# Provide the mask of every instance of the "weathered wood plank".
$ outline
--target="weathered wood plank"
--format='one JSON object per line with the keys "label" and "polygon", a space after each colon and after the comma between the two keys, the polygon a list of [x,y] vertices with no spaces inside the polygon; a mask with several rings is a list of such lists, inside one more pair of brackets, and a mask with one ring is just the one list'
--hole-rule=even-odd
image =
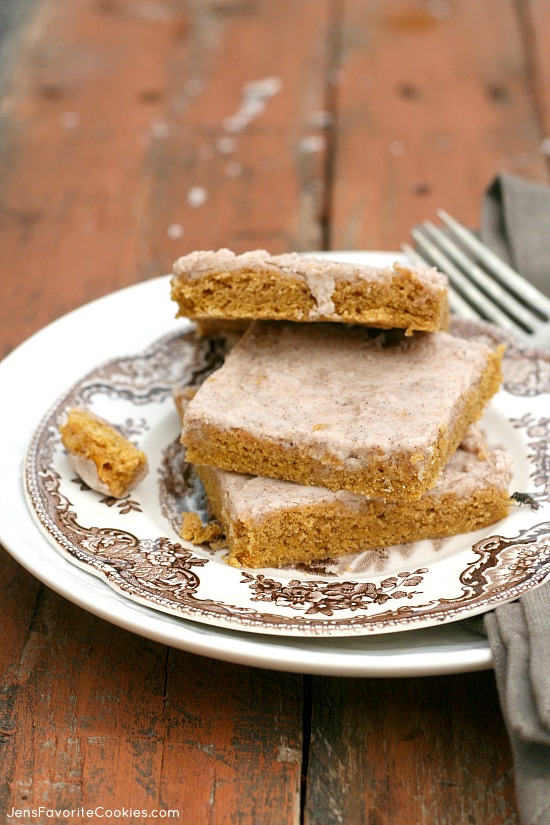
{"label": "weathered wood plank", "polygon": [[378,680],[316,679],[313,688],[313,710],[305,825],[395,825],[453,825],[475,821],[484,825],[510,825],[516,821],[509,753],[492,672],[443,678]]}
{"label": "weathered wood plank", "polygon": [[[170,76],[169,98],[174,104],[165,112],[164,131],[151,154],[152,186],[149,216],[148,239],[154,260],[168,262],[177,254],[197,248],[227,246],[240,252],[259,245],[274,251],[315,248],[320,245],[319,212],[323,191],[323,160],[324,156],[326,35],[331,5],[325,0],[311,5],[307,0],[284,0],[278,3],[222,3],[223,19],[217,4],[206,3],[203,18],[196,25],[194,48],[176,56]],[[170,231],[178,237],[169,240]]]}
{"label": "weathered wood plank", "polygon": [[26,27],[30,16],[34,13],[37,0],[4,0],[0,5],[0,95],[2,95],[11,72],[12,65],[18,59],[20,38]]}
{"label": "weathered wood plank", "polygon": [[33,623],[36,602],[41,591],[41,584],[22,571],[19,565],[0,548],[0,576],[2,599],[2,643],[0,647],[0,777],[0,811],[7,812],[10,798],[9,783],[14,780],[14,767],[16,756],[18,736],[16,713],[21,693],[19,674],[20,663],[25,661],[27,641],[30,627]]}
{"label": "weathered wood plank", "polygon": [[145,4],[137,0],[43,0],[25,39],[3,106],[4,140],[0,150],[0,246],[4,271],[0,321],[10,332],[4,345],[9,349],[53,318],[87,300],[138,280],[169,271],[174,258],[193,248],[267,246],[275,251],[316,247],[320,241],[319,205],[322,197],[324,102],[328,1],[286,0],[276,3],[209,0],[203,3],[171,3],[166,0]]}
{"label": "weathered wood plank", "polygon": [[[2,322],[8,326],[10,318],[18,317],[20,331],[18,340],[76,305],[134,281],[139,248],[138,222],[143,218],[142,206],[146,184],[143,173],[153,124],[163,102],[149,95],[149,90],[164,86],[165,57],[181,24],[180,16],[160,13],[152,19],[140,12],[140,4],[78,0],[72,3],[43,0],[28,32],[3,103],[4,123],[7,134],[2,148],[0,187],[1,220],[0,233],[4,275],[6,293],[2,305]],[[12,334],[5,343],[12,347],[17,341]]]}
{"label": "weathered wood plank", "polygon": [[180,823],[285,823],[299,825],[302,719],[301,677],[212,661],[151,642],[96,619],[35,582],[4,553],[0,561],[15,604],[7,604],[8,630],[2,644],[3,704],[0,735],[0,812],[4,817],[13,808],[95,808],[176,809]]}
{"label": "weathered wood plank", "polygon": [[517,9],[524,38],[524,46],[530,67],[532,91],[541,126],[543,138],[541,145],[541,150],[550,167],[550,7],[546,0],[527,0],[527,2],[517,4]]}
{"label": "weathered wood plank", "polygon": [[548,181],[548,169],[540,148],[543,137],[530,87],[530,77],[513,0],[466,0],[460,3],[439,2],[429,4],[415,0],[397,0],[393,4],[344,0],[344,34],[338,75],[336,153],[334,166],[331,244],[333,248],[398,248],[414,223],[434,216],[436,208],[443,207],[467,223],[475,225],[479,219],[481,193],[498,171],[505,170],[536,180]]}
{"label": "weathered wood plank", "polygon": [[300,794],[302,751],[302,680],[300,676],[232,666],[195,657],[184,657],[171,651],[167,683],[166,738],[160,793],[173,806],[185,787],[187,810],[195,814],[188,822],[287,824],[298,825],[300,816]]}

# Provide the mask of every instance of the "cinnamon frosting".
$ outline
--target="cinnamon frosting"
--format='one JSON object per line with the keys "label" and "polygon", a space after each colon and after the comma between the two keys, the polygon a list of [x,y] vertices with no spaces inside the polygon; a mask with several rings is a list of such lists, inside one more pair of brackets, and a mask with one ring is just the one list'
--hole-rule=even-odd
{"label": "cinnamon frosting", "polygon": [[232,350],[223,366],[207,379],[190,403],[184,417],[183,435],[206,425],[246,432],[258,439],[303,448],[320,459],[329,454],[342,465],[357,468],[375,454],[389,460],[396,454],[413,455],[421,474],[423,463],[429,459],[438,436],[452,426],[460,412],[461,401],[475,390],[486,367],[490,351],[485,345],[454,337],[446,333],[425,333],[402,339],[396,346],[385,346],[383,334],[373,338],[371,331],[358,327],[343,327],[337,324],[256,322]]}
{"label": "cinnamon frosting", "polygon": [[372,266],[341,263],[294,253],[271,255],[266,250],[254,250],[238,255],[226,248],[215,251],[196,251],[178,259],[174,264],[173,271],[176,276],[180,275],[193,280],[219,273],[239,273],[245,271],[255,273],[265,272],[295,278],[306,283],[316,303],[315,309],[311,313],[311,317],[335,316],[335,308],[332,298],[337,283],[359,281],[368,283],[383,282],[390,284],[397,278],[408,278],[426,294],[426,299],[439,299],[447,292],[447,277],[433,267],[407,266],[395,263],[393,267],[377,268]]}

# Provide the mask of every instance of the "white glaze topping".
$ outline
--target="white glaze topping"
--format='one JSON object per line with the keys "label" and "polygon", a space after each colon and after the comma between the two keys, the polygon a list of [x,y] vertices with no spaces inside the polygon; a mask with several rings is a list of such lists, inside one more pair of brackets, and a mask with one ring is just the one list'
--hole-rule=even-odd
{"label": "white glaze topping", "polygon": [[67,457],[72,467],[85,484],[95,491],[105,495],[121,498],[125,497],[130,492],[145,478],[148,473],[148,465],[144,464],[139,466],[123,491],[117,496],[115,496],[108,484],[100,479],[95,462],[91,459],[89,459],[80,454],[68,452]]}
{"label": "white glaze topping", "polygon": [[95,462],[91,459],[87,459],[82,455],[68,452],[67,456],[70,464],[83,482],[92,489],[104,495],[112,495],[108,485],[100,479]]}
{"label": "white glaze topping", "polygon": [[227,248],[214,251],[195,251],[177,260],[173,267],[174,274],[193,280],[220,272],[237,273],[242,271],[261,272],[290,276],[305,282],[316,302],[316,308],[310,312],[311,317],[334,316],[335,309],[332,297],[337,282],[342,281],[386,282],[391,284],[395,279],[409,278],[433,300],[434,296],[441,297],[446,293],[448,284],[447,277],[432,267],[394,265],[394,267],[378,268],[370,266],[336,262],[292,253],[271,255],[264,250],[255,250],[237,255]]}

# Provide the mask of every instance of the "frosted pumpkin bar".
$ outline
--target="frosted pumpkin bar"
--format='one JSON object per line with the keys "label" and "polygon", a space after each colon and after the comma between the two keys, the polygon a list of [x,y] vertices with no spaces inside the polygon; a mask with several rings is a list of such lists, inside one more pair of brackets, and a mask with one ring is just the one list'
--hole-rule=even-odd
{"label": "frosted pumpkin bar", "polygon": [[362,327],[333,324],[306,324],[255,322],[229,353],[224,364],[201,385],[185,411],[181,437],[190,463],[216,466],[230,471],[277,478],[335,490],[346,489],[371,497],[414,500],[436,484],[437,477],[461,441],[469,424],[478,419],[501,382],[501,349],[494,351],[483,344],[443,334],[422,333],[386,347],[388,333],[377,333]]}
{"label": "frosted pumpkin bar", "polygon": [[63,445],[67,451],[69,461],[80,478],[92,489],[103,494],[119,498],[125,497],[148,474],[148,464],[146,455],[129,441],[112,425],[100,417],[83,408],[77,407],[69,411],[65,420],[59,428]]}
{"label": "frosted pumpkin bar", "polygon": [[437,331],[448,324],[447,278],[433,268],[410,267],[395,263],[393,267],[379,268],[341,263],[292,253],[272,255],[260,249],[238,255],[227,249],[215,251],[197,251],[180,258],[174,263],[170,297],[179,305],[178,315],[202,319],[261,319],[305,321],[334,321],[390,328],[403,328],[410,332],[414,330]]}
{"label": "frosted pumpkin bar", "polygon": [[371,499],[346,491],[337,492],[318,487],[307,487],[289,482],[232,473],[212,467],[200,466],[195,468],[205,487],[212,511],[225,533],[229,550],[228,562],[235,566],[270,567],[336,557],[400,543],[445,537],[476,530],[494,523],[507,515],[509,504],[510,461],[502,450],[487,451],[482,433],[473,425],[459,448],[450,459],[433,490],[426,493],[416,502],[385,502],[380,499]]}

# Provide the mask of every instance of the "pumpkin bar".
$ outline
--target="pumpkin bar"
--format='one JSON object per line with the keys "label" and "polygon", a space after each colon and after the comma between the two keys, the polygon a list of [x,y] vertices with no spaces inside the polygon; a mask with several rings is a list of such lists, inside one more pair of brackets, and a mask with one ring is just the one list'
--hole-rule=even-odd
{"label": "pumpkin bar", "polygon": [[507,515],[509,504],[510,461],[502,450],[487,451],[482,434],[475,425],[470,427],[462,444],[449,460],[434,489],[426,493],[416,502],[372,500],[347,491],[333,492],[321,487],[307,487],[284,481],[237,474],[206,466],[196,468],[206,490],[212,511],[225,533],[228,547],[228,562],[235,566],[274,567],[336,557],[400,543],[445,537],[480,529],[494,523]]}
{"label": "pumpkin bar", "polygon": [[292,253],[273,255],[260,249],[238,255],[227,249],[215,251],[197,251],[180,258],[174,263],[170,297],[179,305],[178,315],[201,319],[260,319],[306,321],[334,321],[386,328],[403,328],[409,333],[415,330],[436,331],[448,325],[447,277],[435,269],[394,263],[393,267],[379,268],[342,263]]}
{"label": "pumpkin bar", "polygon": [[80,478],[92,489],[103,494],[118,498],[124,498],[148,474],[148,462],[145,453],[138,449],[107,421],[83,408],[77,407],[68,411],[66,419],[59,428],[63,445],[67,451],[69,461]]}
{"label": "pumpkin bar", "polygon": [[231,471],[269,477],[389,499],[415,500],[436,484],[437,477],[465,435],[468,425],[479,418],[500,384],[502,351],[444,333],[421,333],[388,346],[394,332],[380,333],[360,327],[337,324],[299,324],[275,322],[255,322],[231,350],[224,364],[201,385],[185,411],[181,439],[191,463],[215,466]]}

